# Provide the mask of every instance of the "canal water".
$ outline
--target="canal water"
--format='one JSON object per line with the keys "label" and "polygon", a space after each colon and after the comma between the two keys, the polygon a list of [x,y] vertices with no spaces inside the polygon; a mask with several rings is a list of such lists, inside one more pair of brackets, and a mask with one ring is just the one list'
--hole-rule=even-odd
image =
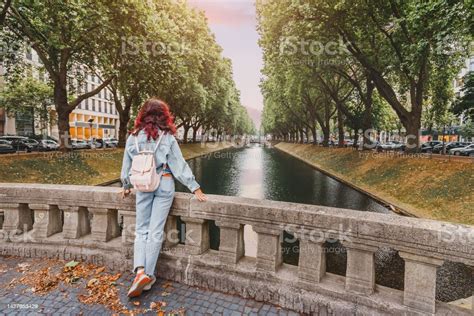
{"label": "canal water", "polygon": [[[206,193],[222,195],[235,196],[319,205],[374,212],[389,212],[386,208],[369,197],[326,175],[297,159],[274,148],[265,148],[257,143],[248,147],[233,149],[212,153],[206,156],[196,158],[188,161],[198,181]],[[185,188],[177,183],[177,190],[186,192]]]}
{"label": "canal water", "polygon": [[[193,159],[188,162],[204,192],[210,194],[235,196],[310,204],[372,212],[389,213],[389,210],[368,196],[322,173],[301,161],[276,149],[255,144],[247,147],[229,149]],[[474,285],[469,268],[454,263],[446,262],[438,271],[437,300],[450,301],[463,297],[470,296],[474,289]],[[382,285],[402,290],[404,286],[404,261],[394,249],[384,248],[375,253],[376,275],[376,283]],[[345,275],[347,256],[345,248],[339,241],[331,240],[325,243],[327,272]],[[283,259],[286,264],[298,265],[299,243],[294,241],[286,231],[283,237]],[[244,231],[245,256],[256,257],[257,236],[250,226],[246,225]],[[211,249],[219,249],[219,229],[212,221],[210,225]],[[177,182],[176,187],[177,191],[188,192],[186,188]],[[184,238],[184,226],[179,220],[178,226]]]}

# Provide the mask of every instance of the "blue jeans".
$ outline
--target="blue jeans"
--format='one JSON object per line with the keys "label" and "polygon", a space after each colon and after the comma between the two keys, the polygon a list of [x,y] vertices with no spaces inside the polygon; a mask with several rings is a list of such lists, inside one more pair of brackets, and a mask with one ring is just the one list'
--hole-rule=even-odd
{"label": "blue jeans", "polygon": [[175,185],[173,177],[163,176],[157,190],[153,192],[136,192],[136,222],[134,248],[134,266],[133,271],[136,272],[137,267],[141,266],[145,268],[145,273],[149,275],[154,275],[156,264],[164,238],[164,228],[169,211],[173,201],[175,189]]}

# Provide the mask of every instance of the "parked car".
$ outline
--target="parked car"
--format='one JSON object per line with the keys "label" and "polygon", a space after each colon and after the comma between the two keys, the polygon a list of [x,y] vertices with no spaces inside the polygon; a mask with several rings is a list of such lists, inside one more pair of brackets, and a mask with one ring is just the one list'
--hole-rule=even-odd
{"label": "parked car", "polygon": [[345,140],[345,146],[348,147],[352,147],[354,145],[354,141],[351,139],[347,140]]}
{"label": "parked car", "polygon": [[406,147],[407,146],[403,143],[398,141],[391,141],[389,142],[383,143],[379,143],[377,144],[377,148],[379,151],[386,150],[393,150],[404,151]]}
{"label": "parked car", "polygon": [[93,138],[95,139],[89,140],[87,142],[88,146],[93,149],[96,148],[103,148],[104,146],[104,141],[101,139],[97,139]]}
{"label": "parked car", "polygon": [[53,140],[47,139],[43,139],[39,141],[39,145],[38,149],[41,151],[51,151],[58,150],[60,146],[59,145],[58,143]]}
{"label": "parked car", "polygon": [[450,149],[449,152],[450,155],[464,156],[468,156],[472,153],[474,153],[474,144],[471,144],[465,147],[457,148]]}
{"label": "parked car", "polygon": [[114,138],[104,138],[103,140],[106,146],[107,147],[112,148],[116,148],[118,145],[118,140]]}
{"label": "parked car", "polygon": [[[450,143],[445,143],[445,148],[447,153],[449,153],[449,150],[456,148],[461,148],[466,146],[470,144],[463,142],[448,142]],[[440,154],[443,153],[443,143],[441,143],[432,148],[432,152]]]}
{"label": "parked car", "polygon": [[9,141],[1,139],[0,142],[0,154],[14,153],[17,151],[11,145]]}
{"label": "parked car", "polygon": [[90,149],[90,145],[84,140],[78,140],[74,139],[72,140],[71,141],[71,145],[73,150],[82,149]]}
{"label": "parked car", "polygon": [[420,150],[423,153],[431,153],[433,151],[433,147],[435,147],[435,146],[443,143],[440,141],[430,141],[422,144]]}
{"label": "parked car", "polygon": [[13,148],[17,151],[21,151],[30,152],[38,150],[39,143],[36,140],[21,136],[2,136],[0,139],[8,141]]}

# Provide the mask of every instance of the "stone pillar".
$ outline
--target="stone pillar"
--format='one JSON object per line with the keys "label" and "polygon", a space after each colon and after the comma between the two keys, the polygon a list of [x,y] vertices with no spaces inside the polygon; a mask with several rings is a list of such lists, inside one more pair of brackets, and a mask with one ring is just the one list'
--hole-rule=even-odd
{"label": "stone pillar", "polygon": [[108,241],[118,236],[120,232],[118,224],[118,212],[116,209],[96,208],[89,208],[89,211],[93,214],[91,231],[92,237],[95,241],[99,241],[104,242]]}
{"label": "stone pillar", "polygon": [[172,215],[168,215],[164,230],[164,242],[163,247],[166,248],[171,248],[175,246],[179,243],[179,234],[177,224],[177,216]]}
{"label": "stone pillar", "polygon": [[324,247],[324,242],[318,241],[312,241],[308,238],[300,238],[299,245],[300,250],[299,253],[298,276],[300,280],[309,282],[314,283],[319,283],[325,274],[326,272],[326,255]]}
{"label": "stone pillar", "polygon": [[346,280],[345,287],[347,291],[359,294],[369,295],[373,293],[375,289],[375,261],[374,254],[378,248],[374,246],[351,243],[343,243],[347,250],[347,259]]}
{"label": "stone pillar", "polygon": [[133,211],[127,211],[121,210],[120,213],[123,217],[122,241],[123,244],[128,245],[133,244],[134,242],[135,237],[136,217],[136,213]]}
{"label": "stone pillar", "polygon": [[220,238],[219,253],[221,262],[228,264],[234,264],[238,262],[240,258],[244,257],[244,225],[235,222],[225,221],[216,221],[216,225],[220,227]]}
{"label": "stone pillar", "polygon": [[400,256],[405,260],[404,295],[404,305],[426,312],[435,314],[436,277],[437,269],[444,261],[441,260],[422,256],[404,252],[399,252]]}
{"label": "stone pillar", "polygon": [[2,226],[3,231],[15,234],[19,234],[26,231],[32,229],[33,225],[32,211],[29,209],[27,204],[13,203],[1,203],[0,207],[3,211],[4,215],[3,228]]}
{"label": "stone pillar", "polygon": [[184,221],[186,225],[186,231],[185,250],[187,254],[199,255],[203,253],[208,250],[210,246],[209,233],[209,228],[208,221],[203,219],[199,219],[190,217],[181,217],[182,221]]}
{"label": "stone pillar", "polygon": [[282,231],[280,230],[272,229],[264,227],[260,227],[252,226],[253,230],[258,233],[257,256],[257,270],[271,272],[275,272],[282,263],[283,260],[282,256],[281,237]]}
{"label": "stone pillar", "polygon": [[91,232],[90,221],[88,217],[88,212],[85,207],[71,206],[60,206],[60,208],[64,213],[64,218],[63,235],[65,239],[76,239],[87,234]]}
{"label": "stone pillar", "polygon": [[62,231],[62,224],[60,212],[59,208],[55,205],[41,204],[29,204],[30,209],[34,211],[34,221],[32,235],[35,238],[45,238]]}

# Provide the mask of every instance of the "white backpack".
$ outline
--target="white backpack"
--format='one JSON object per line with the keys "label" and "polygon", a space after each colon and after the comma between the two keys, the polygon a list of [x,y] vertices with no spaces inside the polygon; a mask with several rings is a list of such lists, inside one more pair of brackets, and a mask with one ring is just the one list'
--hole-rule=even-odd
{"label": "white backpack", "polygon": [[164,133],[162,133],[159,138],[153,151],[140,151],[137,138],[135,135],[135,144],[138,154],[134,156],[132,160],[130,180],[131,183],[137,191],[144,192],[153,192],[158,188],[162,174],[162,170],[159,174],[156,171],[155,153],[159,146],[161,140]]}

